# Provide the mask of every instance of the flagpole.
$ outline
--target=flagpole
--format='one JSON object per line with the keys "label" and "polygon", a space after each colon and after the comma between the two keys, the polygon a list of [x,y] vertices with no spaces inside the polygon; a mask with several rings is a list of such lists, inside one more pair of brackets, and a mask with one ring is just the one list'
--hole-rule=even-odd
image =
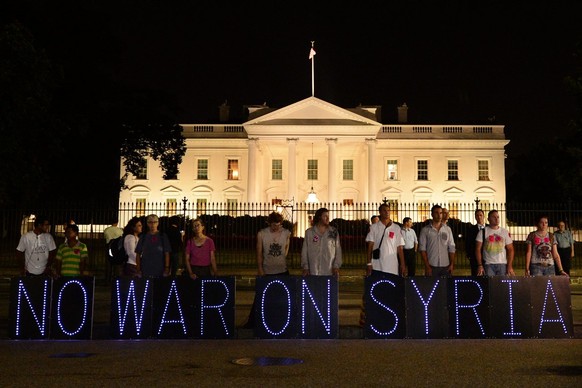
{"label": "flagpole", "polygon": [[312,96],[314,96],[314,59],[315,55],[314,46],[314,41],[311,41],[311,52],[310,50],[311,63],[312,89]]}

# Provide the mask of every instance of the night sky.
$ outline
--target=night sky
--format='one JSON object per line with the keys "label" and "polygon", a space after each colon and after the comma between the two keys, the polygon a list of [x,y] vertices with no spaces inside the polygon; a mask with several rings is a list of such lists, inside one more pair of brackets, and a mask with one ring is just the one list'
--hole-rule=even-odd
{"label": "night sky", "polygon": [[506,135],[511,141],[508,152],[510,159],[528,151],[533,144],[565,133],[567,122],[575,117],[574,101],[564,86],[564,77],[573,73],[575,47],[582,39],[582,2],[478,1],[442,1],[362,2],[340,7],[336,1],[330,9],[321,5],[287,2],[263,4],[244,2],[234,5],[227,2],[165,1],[116,2],[100,1],[64,2],[9,0],[4,2],[0,18],[3,23],[16,18],[33,32],[38,46],[45,49],[50,59],[63,67],[66,83],[87,94],[106,95],[121,89],[150,90],[162,92],[177,108],[179,123],[217,122],[218,106],[227,99],[234,117],[242,111],[242,105],[267,103],[270,107],[279,108],[311,96],[311,68],[308,56],[311,41],[315,40],[315,96],[338,106],[348,108],[360,105],[382,105],[383,124],[396,122],[396,107],[405,102],[409,107],[409,122],[428,124],[482,124],[492,122],[506,125]]}

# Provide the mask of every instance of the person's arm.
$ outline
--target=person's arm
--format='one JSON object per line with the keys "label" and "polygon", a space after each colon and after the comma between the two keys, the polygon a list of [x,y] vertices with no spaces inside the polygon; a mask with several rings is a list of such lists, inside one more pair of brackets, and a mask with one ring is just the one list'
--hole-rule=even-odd
{"label": "person's arm", "polygon": [[56,253],[56,248],[49,252],[47,264],[45,270],[45,274],[51,276],[53,271],[53,265],[55,261]]}
{"label": "person's arm", "polygon": [[553,244],[552,245],[552,255],[556,266],[557,264],[558,272],[561,276],[568,276],[568,275],[563,269],[560,257],[557,248],[557,244],[555,243]]}
{"label": "person's arm", "polygon": [[367,256],[366,276],[370,276],[372,272],[373,268],[372,259],[372,254],[374,245],[374,241],[368,241],[367,244],[367,253],[366,258]]}
{"label": "person's arm", "polygon": [[454,252],[450,252],[448,253],[449,257],[449,261],[450,263],[448,267],[448,273],[453,276],[454,264],[456,253]]}
{"label": "person's arm", "polygon": [[448,274],[453,275],[455,257],[456,255],[456,248],[454,240],[452,233],[452,231],[449,227],[448,232],[449,237],[448,246],[448,253],[449,259]]}
{"label": "person's arm", "polygon": [[262,276],[264,275],[263,264],[263,248],[262,233],[260,230],[257,234],[256,255],[257,264],[258,268],[258,276]]}
{"label": "person's arm", "polygon": [[137,274],[141,274],[141,253],[137,252],[136,253],[136,268]]}
{"label": "person's arm", "polygon": [[170,256],[169,252],[164,252],[164,269],[163,276],[167,277],[168,276],[170,275]]}
{"label": "person's arm", "polygon": [[507,265],[507,275],[510,276],[514,276],[515,274],[513,269],[514,251],[513,243],[509,243],[511,244],[506,245]]}
{"label": "person's arm", "polygon": [[309,233],[307,232],[304,239],[302,247],[301,258],[302,275],[304,276],[308,276],[309,274],[309,265],[307,241],[308,239]]}
{"label": "person's arm", "polygon": [[525,276],[529,276],[530,274],[529,267],[530,267],[532,252],[532,245],[529,243],[527,243],[526,255],[525,260]]}
{"label": "person's arm", "polygon": [[426,249],[427,238],[425,229],[423,228],[421,231],[419,241],[419,250],[424,263],[425,269],[425,276],[431,276],[432,274],[432,269],[430,266]]}
{"label": "person's arm", "polygon": [[164,256],[164,269],[163,276],[166,277],[170,275],[171,274],[170,267],[170,259],[171,245],[169,239],[169,237],[165,233],[161,236],[163,240],[162,246],[163,244]]}
{"label": "person's arm", "polygon": [[213,276],[219,276],[218,273],[216,259],[215,254],[215,250],[211,250],[210,253],[210,259]]}
{"label": "person's arm", "polygon": [[404,250],[403,245],[401,245],[397,247],[397,254],[399,262],[400,273],[403,277],[407,276],[407,271],[406,264],[404,256]]}
{"label": "person's arm", "polygon": [[26,264],[24,252],[22,252],[17,249],[16,252],[17,261],[21,263],[21,275],[24,276],[26,275]]}
{"label": "person's arm", "polygon": [[339,275],[339,270],[342,264],[342,252],[339,233],[337,233],[336,240],[335,256],[332,265],[332,275],[338,277]]}
{"label": "person's arm", "polygon": [[477,262],[478,268],[477,276],[481,276],[484,275],[484,270],[482,256],[482,247],[483,243],[482,242],[477,240],[475,243],[475,250],[474,254]]}
{"label": "person's arm", "polygon": [[87,261],[89,261],[89,252],[87,249],[87,245],[85,245],[81,251],[81,260],[79,263],[79,274],[82,275],[89,275],[89,271],[87,269]]}
{"label": "person's arm", "polygon": [[421,249],[421,256],[424,262],[425,268],[425,276],[432,276],[432,268],[431,268],[428,260],[428,256],[426,251],[422,251]]}
{"label": "person's arm", "polygon": [[190,251],[192,242],[191,241],[193,240],[189,240],[186,245],[185,254],[185,266],[190,278],[195,279],[196,279],[197,275],[193,273],[190,262]]}
{"label": "person's arm", "polygon": [[56,276],[60,276],[61,275],[62,261],[62,254],[61,249],[58,249],[57,251],[55,263],[55,268]]}

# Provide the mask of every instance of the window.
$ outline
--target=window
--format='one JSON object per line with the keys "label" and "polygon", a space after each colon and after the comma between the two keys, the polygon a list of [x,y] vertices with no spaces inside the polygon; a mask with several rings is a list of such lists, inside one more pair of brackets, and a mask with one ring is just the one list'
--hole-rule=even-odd
{"label": "window", "polygon": [[146,199],[144,198],[137,198],[136,201],[136,216],[141,217],[141,216],[145,216],[146,204]]}
{"label": "window", "polygon": [[343,205],[346,206],[353,206],[354,204],[354,200],[352,199],[344,199],[343,201]]}
{"label": "window", "polygon": [[282,180],[282,172],[283,174],[282,165],[282,160],[280,159],[273,159],[272,162],[272,180]]}
{"label": "window", "polygon": [[166,214],[167,216],[171,216],[176,214],[177,204],[177,200],[174,198],[169,198],[167,199],[166,200]]}
{"label": "window", "polygon": [[239,179],[239,175],[238,160],[236,159],[229,159],[228,162],[228,180],[237,180]]}
{"label": "window", "polygon": [[143,180],[147,179],[147,159],[144,158],[143,161],[143,167],[140,167],[138,170],[137,174],[136,179]]}
{"label": "window", "polygon": [[478,180],[481,181],[489,181],[489,165],[488,160],[478,160]]}
{"label": "window", "polygon": [[398,178],[398,161],[396,160],[388,160],[387,163],[387,179],[390,180],[397,180]]}
{"label": "window", "polygon": [[198,159],[197,162],[197,179],[200,180],[208,180],[208,159]]}
{"label": "window", "polygon": [[318,178],[318,160],[314,159],[309,159],[308,162],[308,174],[307,179],[310,180],[317,180]]}
{"label": "window", "polygon": [[418,160],[417,163],[417,180],[428,180],[428,161],[426,160]]}
{"label": "window", "polygon": [[353,180],[353,160],[343,160],[343,180]]}
{"label": "window", "polygon": [[448,160],[448,180],[459,180],[458,171],[458,160]]}

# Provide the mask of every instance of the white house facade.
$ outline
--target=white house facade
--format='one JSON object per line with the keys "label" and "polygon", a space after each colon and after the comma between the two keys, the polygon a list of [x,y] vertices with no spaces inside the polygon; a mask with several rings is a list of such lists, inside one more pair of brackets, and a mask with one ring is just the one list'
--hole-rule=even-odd
{"label": "white house facade", "polygon": [[377,122],[378,107],[341,108],[315,97],[310,97],[291,105],[275,110],[265,107],[250,110],[249,120],[239,125],[225,124],[210,125],[182,124],[187,148],[177,179],[164,180],[158,163],[149,158],[146,171],[136,177],[130,174],[126,182],[128,188],[120,193],[120,203],[153,202],[180,203],[185,196],[190,203],[274,203],[280,200],[304,203],[312,190],[320,202],[347,205],[385,200],[395,203],[412,203],[427,207],[432,203],[461,204],[471,203],[478,197],[482,203],[505,203],[505,146],[510,142],[505,137],[503,125],[423,125],[402,123],[387,125]]}

